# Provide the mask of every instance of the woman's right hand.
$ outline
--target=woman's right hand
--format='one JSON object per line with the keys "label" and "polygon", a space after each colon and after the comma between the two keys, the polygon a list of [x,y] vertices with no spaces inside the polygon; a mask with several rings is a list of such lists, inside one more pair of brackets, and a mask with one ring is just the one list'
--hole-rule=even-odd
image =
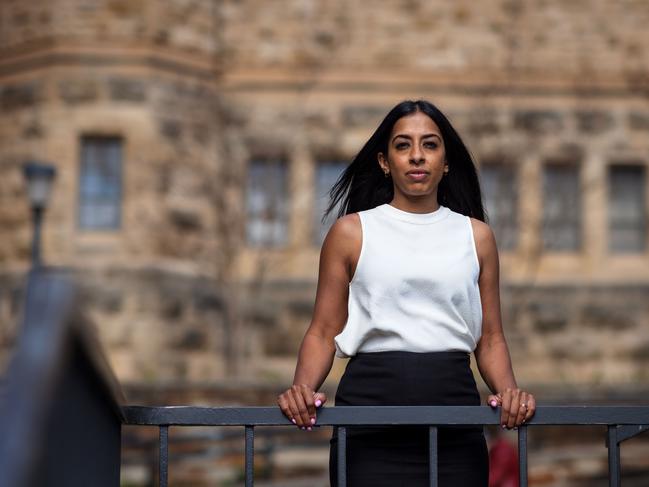
{"label": "woman's right hand", "polygon": [[277,397],[277,402],[283,414],[298,427],[303,430],[311,430],[316,421],[316,408],[320,407],[325,403],[327,399],[325,394],[320,392],[316,393],[307,384],[294,384]]}

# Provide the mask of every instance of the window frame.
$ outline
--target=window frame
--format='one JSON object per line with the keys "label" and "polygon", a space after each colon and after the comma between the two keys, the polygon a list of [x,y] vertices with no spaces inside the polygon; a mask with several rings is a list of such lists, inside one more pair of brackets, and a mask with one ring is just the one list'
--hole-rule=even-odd
{"label": "window frame", "polygon": [[[548,253],[578,253],[584,251],[584,245],[583,186],[581,178],[583,174],[583,165],[581,161],[547,160],[542,164],[541,171],[541,194],[542,210],[540,222],[541,226],[540,231],[540,242],[543,252]],[[548,184],[546,180],[549,168],[563,170],[574,170],[576,186],[575,191],[576,196],[574,200],[576,204],[575,214],[576,218],[576,222],[568,222],[565,224],[567,228],[574,228],[575,234],[575,245],[570,247],[562,247],[554,245],[549,245],[549,242],[556,242],[560,239],[552,238],[548,233],[548,205],[551,199],[546,191]],[[565,214],[565,207],[558,214]],[[569,209],[573,205],[567,205]]]}
{"label": "window frame", "polygon": [[[484,174],[490,169],[494,169],[498,170],[503,169],[511,174],[512,178],[513,196],[512,204],[514,221],[511,225],[513,236],[511,237],[498,237],[498,228],[494,226],[494,222],[491,219],[492,215],[487,211],[487,215],[489,218],[489,224],[497,239],[499,251],[508,252],[514,252],[519,248],[521,228],[520,221],[520,201],[521,203],[520,191],[521,171],[519,166],[512,161],[502,160],[486,160],[480,164],[479,171],[480,180],[484,203],[485,210],[488,210],[488,198],[487,194]],[[511,244],[505,245],[510,240]],[[509,240],[502,241],[506,238]]]}
{"label": "window frame", "polygon": [[[325,210],[329,202],[329,197],[328,193],[349,165],[349,161],[345,158],[339,157],[323,157],[315,160],[314,165],[313,178],[313,195],[312,224],[310,239],[311,244],[320,248],[328,231],[337,218],[340,202],[324,222],[322,222],[323,210]],[[327,166],[331,167],[340,166],[340,170],[331,184],[327,183],[327,192],[323,194],[319,194],[319,179],[320,169]],[[326,203],[321,207],[318,202],[325,199]]]}
{"label": "window frame", "polygon": [[[649,172],[645,164],[640,161],[632,160],[610,162],[606,168],[606,183],[607,211],[606,223],[607,237],[606,250],[608,254],[614,256],[641,255],[646,253],[649,248],[649,239],[647,235],[648,226],[647,221],[649,216],[647,212],[647,198],[648,194],[647,181],[647,177]],[[617,249],[613,248],[613,223],[612,219],[613,215],[612,210],[613,199],[612,190],[612,173],[617,169],[639,169],[640,175],[637,179],[641,181],[640,192],[640,204],[641,220],[643,227],[640,231],[642,242],[641,248],[637,249]]]}
{"label": "window frame", "polygon": [[[110,135],[89,133],[81,135],[78,140],[79,156],[77,194],[77,203],[76,207],[77,215],[76,221],[78,229],[85,232],[112,232],[121,230],[123,223],[124,171],[125,138],[119,134]],[[86,158],[85,152],[88,148],[89,143],[99,144],[116,142],[117,152],[117,165],[115,183],[117,189],[112,197],[107,196],[101,197],[99,193],[92,195],[84,186],[84,182],[88,169],[93,163]],[[114,206],[116,213],[115,221],[109,224],[90,224],[84,220],[84,209],[102,204]],[[96,155],[100,160],[102,155]]]}
{"label": "window frame", "polygon": [[[291,209],[290,166],[289,161],[285,156],[259,156],[249,158],[246,169],[244,199],[245,220],[244,231],[244,239],[247,247],[252,248],[261,249],[265,248],[272,249],[278,249],[285,248],[289,245],[290,235],[290,215]],[[274,235],[270,238],[263,238],[255,241],[251,237],[251,216],[256,216],[251,209],[251,195],[250,191],[252,190],[251,177],[252,168],[257,164],[262,165],[274,165],[283,167],[282,181],[281,185],[284,190],[285,198],[277,200],[280,202],[279,209],[280,219],[278,222],[281,230],[277,233],[282,236],[281,240],[277,240]]]}

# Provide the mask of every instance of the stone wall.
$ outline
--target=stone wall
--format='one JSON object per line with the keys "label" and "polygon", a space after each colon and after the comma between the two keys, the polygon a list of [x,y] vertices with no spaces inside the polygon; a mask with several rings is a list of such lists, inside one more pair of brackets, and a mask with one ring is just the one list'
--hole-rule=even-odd
{"label": "stone wall", "polygon": [[243,69],[277,68],[307,70],[321,67],[354,70],[356,79],[358,71],[381,71],[410,70],[411,74],[429,72],[438,76],[447,71],[478,76],[492,75],[517,82],[510,76],[530,72],[548,79],[560,79],[575,86],[598,80],[581,76],[643,76],[649,66],[645,24],[649,21],[649,8],[641,1],[610,2],[606,0],[562,2],[558,0],[528,1],[485,1],[477,3],[466,0],[452,2],[407,0],[387,0],[376,6],[359,0],[318,2],[314,1],[286,1],[281,3],[250,0],[243,2],[231,0],[222,3],[227,59],[230,65]]}
{"label": "stone wall", "polygon": [[[220,296],[230,254],[227,231],[230,221],[221,210],[227,203],[228,192],[220,189],[229,176],[221,164],[227,154],[223,121],[225,116],[217,88],[219,42],[214,5],[209,2],[108,1],[95,2],[61,0],[54,2],[3,2],[0,11],[0,264],[5,279],[1,292],[3,361],[13,339],[21,286],[20,275],[27,269],[31,236],[29,211],[21,171],[24,160],[43,160],[56,166],[57,175],[43,233],[43,254],[47,264],[75,268],[118,375],[124,381],[158,381],[189,378],[223,378],[229,369],[224,335],[228,300]],[[117,230],[92,231],[78,227],[80,139],[87,135],[119,137],[123,144],[121,225]]]}
{"label": "stone wall", "polygon": [[[286,352],[273,349],[276,341],[295,350],[310,318],[309,295],[298,300],[289,282],[311,282],[317,272],[318,249],[311,241],[314,167],[318,160],[330,158],[350,160],[392,105],[405,98],[429,98],[448,114],[480,165],[503,161],[516,167],[519,179],[519,246],[501,253],[503,322],[520,382],[589,383],[646,382],[646,345],[640,340],[648,326],[643,298],[649,273],[649,253],[614,255],[607,250],[609,205],[606,173],[611,164],[630,162],[647,166],[649,104],[643,84],[647,71],[646,34],[640,20],[649,14],[641,3],[589,2],[587,10],[584,3],[539,2],[387,2],[375,10],[360,2],[286,2],[281,10],[274,4],[250,1],[224,3],[225,69],[221,84],[230,108],[241,121],[246,160],[262,153],[287,160],[290,168],[292,212],[289,223],[289,243],[285,249],[242,249],[237,262],[238,275],[256,291],[246,302],[265,302],[270,294],[286,304],[274,313],[273,326],[256,328],[265,356],[277,357]],[[549,252],[541,249],[543,198],[540,174],[545,163],[559,161],[580,164],[582,247],[578,252]],[[264,362],[265,371],[271,362],[289,378],[293,361],[288,365],[275,358]],[[344,366],[336,361],[333,379]]]}
{"label": "stone wall", "polygon": [[[501,252],[503,320],[520,382],[589,383],[646,382],[647,344],[639,340],[649,326],[644,300],[649,282],[649,252],[617,256],[607,251],[607,167],[618,162],[649,164],[649,104],[646,87],[649,58],[645,28],[649,13],[644,2],[511,2],[427,2],[391,0],[371,9],[366,2],[137,0],[6,2],[0,4],[0,269],[5,279],[0,290],[0,331],[6,346],[10,346],[20,277],[28,264],[31,230],[19,165],[30,157],[53,162],[59,171],[43,237],[46,262],[76,269],[121,379],[132,381],[207,381],[225,378],[234,356],[240,375],[284,384],[291,379],[297,349],[312,312],[319,249],[312,241],[315,166],[321,159],[351,160],[391,106],[405,98],[429,98],[448,114],[480,165],[505,161],[518,171],[518,246]],[[80,135],[120,135],[124,142],[123,224],[117,232],[83,232],[76,226]],[[247,160],[268,156],[288,161],[290,210],[287,246],[273,249],[248,246],[244,239]],[[578,252],[548,252],[541,250],[542,214],[541,169],[548,160],[580,163],[583,245]],[[336,360],[332,380],[339,376],[344,363]]]}
{"label": "stone wall", "polygon": [[0,11],[0,50],[18,49],[25,50],[31,47],[42,47],[54,40],[58,45],[82,40],[86,43],[110,43],[112,48],[123,43],[132,46],[136,43],[173,49],[188,55],[194,54],[211,55],[217,53],[218,20],[215,3],[196,0],[181,1],[167,0],[58,0],[54,1],[38,0],[27,2],[16,0],[5,0]]}
{"label": "stone wall", "polygon": [[[157,269],[114,268],[108,269],[75,269],[72,274],[79,288],[81,305],[87,310],[91,322],[97,326],[101,342],[105,349],[109,363],[122,384],[165,384],[171,381],[181,382],[200,379],[223,380],[232,369],[227,360],[232,358],[227,302],[214,280]],[[3,273],[0,283],[0,348],[0,368],[4,368],[17,331],[15,327],[21,317],[20,312],[24,295],[24,275]]]}
{"label": "stone wall", "polygon": [[[608,385],[623,387],[649,383],[649,339],[646,331],[649,327],[649,304],[646,299],[649,289],[648,284],[517,284],[508,282],[502,285],[501,294],[503,324],[517,378],[520,384],[545,384],[557,386],[582,385],[597,388]],[[297,284],[275,282],[257,290],[252,305],[246,308],[246,321],[251,328],[247,332],[246,348],[252,357],[265,357],[250,364],[248,368],[273,380],[291,375],[295,361],[293,357],[310,319],[315,287],[299,289]],[[345,360],[336,359],[332,373],[328,379],[330,387],[334,387],[344,370]],[[473,369],[480,386],[486,389],[473,358]]]}
{"label": "stone wall", "polygon": [[[167,8],[157,8],[160,2],[100,2],[62,1],[33,3],[5,2],[0,10],[1,30],[0,46],[2,83],[0,95],[3,116],[0,122],[1,158],[9,178],[4,211],[15,213],[8,229],[20,241],[1,245],[0,260],[11,264],[24,257],[28,232],[15,227],[28,223],[20,199],[12,198],[19,192],[15,165],[29,158],[49,160],[59,167],[59,175],[45,235],[45,248],[52,263],[67,263],[89,254],[93,262],[99,253],[113,262],[115,258],[172,259],[187,264],[190,254],[200,268],[213,273],[217,222],[212,206],[219,203],[215,186],[219,169],[221,111],[215,88],[215,18],[210,6],[204,2],[167,2]],[[87,235],[75,228],[79,137],[83,135],[110,135],[124,138],[124,231],[116,235]],[[47,35],[47,44],[39,43]]]}

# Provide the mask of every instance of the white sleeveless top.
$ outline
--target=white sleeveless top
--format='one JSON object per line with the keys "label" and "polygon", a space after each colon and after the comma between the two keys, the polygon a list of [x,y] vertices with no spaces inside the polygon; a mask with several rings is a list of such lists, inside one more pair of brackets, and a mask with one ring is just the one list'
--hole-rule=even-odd
{"label": "white sleeveless top", "polygon": [[348,317],[343,331],[335,337],[336,356],[343,358],[352,356],[358,352],[401,351],[423,352],[456,350],[472,352],[481,336],[482,326],[482,310],[478,283],[479,265],[470,218],[443,206],[431,213],[410,213],[385,204],[359,213],[362,230],[362,245],[354,276],[349,285]]}

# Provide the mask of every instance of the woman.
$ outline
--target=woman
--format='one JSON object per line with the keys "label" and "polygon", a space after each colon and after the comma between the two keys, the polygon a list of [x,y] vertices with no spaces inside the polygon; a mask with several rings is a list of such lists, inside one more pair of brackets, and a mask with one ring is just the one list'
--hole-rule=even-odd
{"label": "woman", "polygon": [[[470,352],[474,353],[481,376],[492,392],[487,401],[493,408],[500,406],[502,428],[515,428],[535,414],[535,398],[516,384],[500,317],[498,256],[494,235],[485,221],[479,184],[472,157],[446,117],[432,104],[421,100],[402,102],[392,109],[335,185],[328,213],[342,200],[340,217],[332,226],[322,246],[314,315],[301,345],[293,386],[278,396],[278,404],[284,414],[300,428],[308,430],[317,422],[316,409],[326,402],[325,394],[317,392],[330,370],[334,356],[350,358],[334,399],[337,405],[480,405],[480,399],[470,367]],[[426,427],[350,428],[347,441],[347,477],[349,486],[428,486],[428,439]],[[439,427],[438,470],[439,486],[486,486],[488,481],[488,454],[482,427]],[[331,438],[330,473],[332,485],[336,485],[336,437]]]}

